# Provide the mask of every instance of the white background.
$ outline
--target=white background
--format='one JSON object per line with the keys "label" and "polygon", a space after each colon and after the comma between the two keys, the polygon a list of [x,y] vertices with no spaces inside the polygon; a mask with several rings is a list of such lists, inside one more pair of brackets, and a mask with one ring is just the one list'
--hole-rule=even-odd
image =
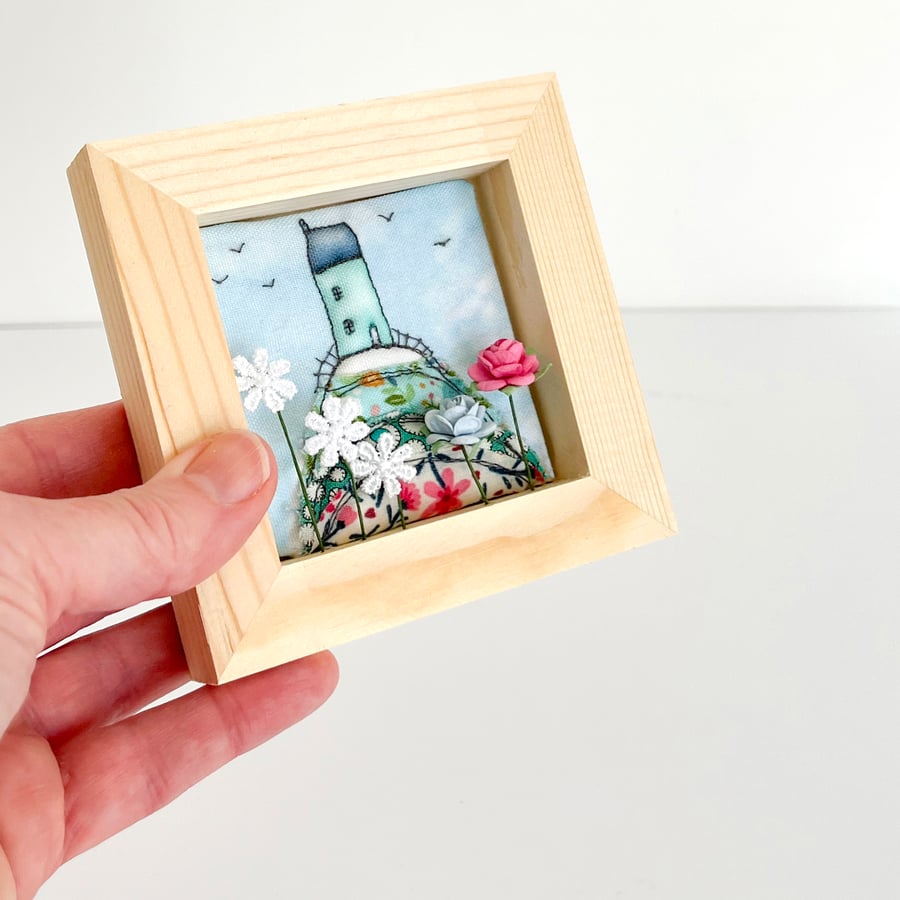
{"label": "white background", "polygon": [[500,3],[483,0],[346,0],[342,2],[218,0],[214,2],[89,0],[70,2],[5,3],[0,18],[0,79],[3,101],[1,248],[5,266],[0,295],[0,322],[97,320],[98,312],[64,172],[80,145],[92,141],[550,70],[558,72],[620,299],[624,306],[745,306],[896,305],[900,300],[897,242],[900,199],[900,5],[893,0],[757,0],[753,2],[638,0],[528,0]]}
{"label": "white background", "polygon": [[[645,393],[681,527],[681,536],[339,648],[343,679],[335,696],[311,719],[233,764],[158,814],[64,867],[41,894],[49,900],[234,900],[307,897],[319,900],[547,900],[895,900],[900,894],[900,672],[897,546],[900,535],[900,279],[898,275],[900,8],[895,2],[661,2],[441,3],[157,2],[20,3],[0,11],[0,75],[4,96],[1,323],[96,322],[96,303],[63,170],[83,142],[548,70],[558,71]],[[117,391],[102,329],[89,327],[0,329],[0,421],[110,400]],[[851,306],[849,312],[785,308]]]}

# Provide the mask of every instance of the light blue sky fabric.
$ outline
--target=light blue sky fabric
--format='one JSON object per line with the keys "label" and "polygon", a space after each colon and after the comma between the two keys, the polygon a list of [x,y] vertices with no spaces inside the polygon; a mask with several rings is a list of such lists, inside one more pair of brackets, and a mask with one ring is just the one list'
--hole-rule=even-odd
{"label": "light blue sky fabric", "polygon": [[[288,378],[298,386],[297,396],[288,402],[283,413],[292,436],[306,434],[302,420],[313,405],[316,370],[334,342],[327,315],[309,266],[306,240],[298,220],[302,218],[313,228],[345,222],[354,230],[390,326],[425,341],[437,358],[468,380],[466,370],[479,351],[501,337],[514,337],[471,184],[454,180],[351,203],[264,219],[220,224],[200,229],[231,355],[252,358],[256,348],[265,347],[271,360],[285,358],[292,364]],[[248,425],[273,446],[281,476],[270,514],[280,552],[286,556],[297,552],[297,483],[288,449],[276,416],[261,404],[255,412],[246,412]],[[524,438],[550,471],[545,444],[528,390],[520,390],[515,396]],[[508,405],[502,393],[489,394],[497,420],[508,421]]]}

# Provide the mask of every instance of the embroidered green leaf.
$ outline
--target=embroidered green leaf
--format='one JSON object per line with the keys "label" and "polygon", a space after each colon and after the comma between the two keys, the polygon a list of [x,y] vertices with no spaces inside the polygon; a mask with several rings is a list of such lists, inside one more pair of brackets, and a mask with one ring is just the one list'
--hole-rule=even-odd
{"label": "embroidered green leaf", "polygon": [[543,367],[539,369],[535,376],[535,382],[536,382],[543,378],[552,367],[552,363],[548,361]]}
{"label": "embroidered green leaf", "polygon": [[403,394],[395,393],[386,397],[385,400],[388,404],[395,406],[403,405],[406,401],[406,398]]}

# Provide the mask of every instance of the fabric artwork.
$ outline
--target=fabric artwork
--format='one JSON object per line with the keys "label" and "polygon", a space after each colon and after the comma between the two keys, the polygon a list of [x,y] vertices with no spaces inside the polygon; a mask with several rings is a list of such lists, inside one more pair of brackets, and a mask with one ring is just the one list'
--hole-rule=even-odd
{"label": "fabric artwork", "polygon": [[544,484],[553,476],[540,426],[527,386],[515,389],[515,405],[499,390],[480,391],[468,372],[486,346],[513,333],[470,183],[454,180],[356,202],[289,215],[203,227],[201,233],[249,426],[271,444],[279,466],[279,485],[269,513],[282,559],[302,556]]}

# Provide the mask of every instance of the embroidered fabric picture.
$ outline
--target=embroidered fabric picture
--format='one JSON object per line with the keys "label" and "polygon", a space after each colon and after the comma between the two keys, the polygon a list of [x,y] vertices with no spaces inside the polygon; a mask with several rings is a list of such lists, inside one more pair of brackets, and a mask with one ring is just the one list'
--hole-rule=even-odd
{"label": "embroidered fabric picture", "polygon": [[271,218],[206,226],[201,233],[249,426],[271,444],[279,466],[279,484],[269,512],[281,557],[290,558],[369,538],[414,522],[539,486],[552,479],[552,469],[528,385],[540,376],[537,359],[515,340],[471,184],[454,180],[360,201]]}

